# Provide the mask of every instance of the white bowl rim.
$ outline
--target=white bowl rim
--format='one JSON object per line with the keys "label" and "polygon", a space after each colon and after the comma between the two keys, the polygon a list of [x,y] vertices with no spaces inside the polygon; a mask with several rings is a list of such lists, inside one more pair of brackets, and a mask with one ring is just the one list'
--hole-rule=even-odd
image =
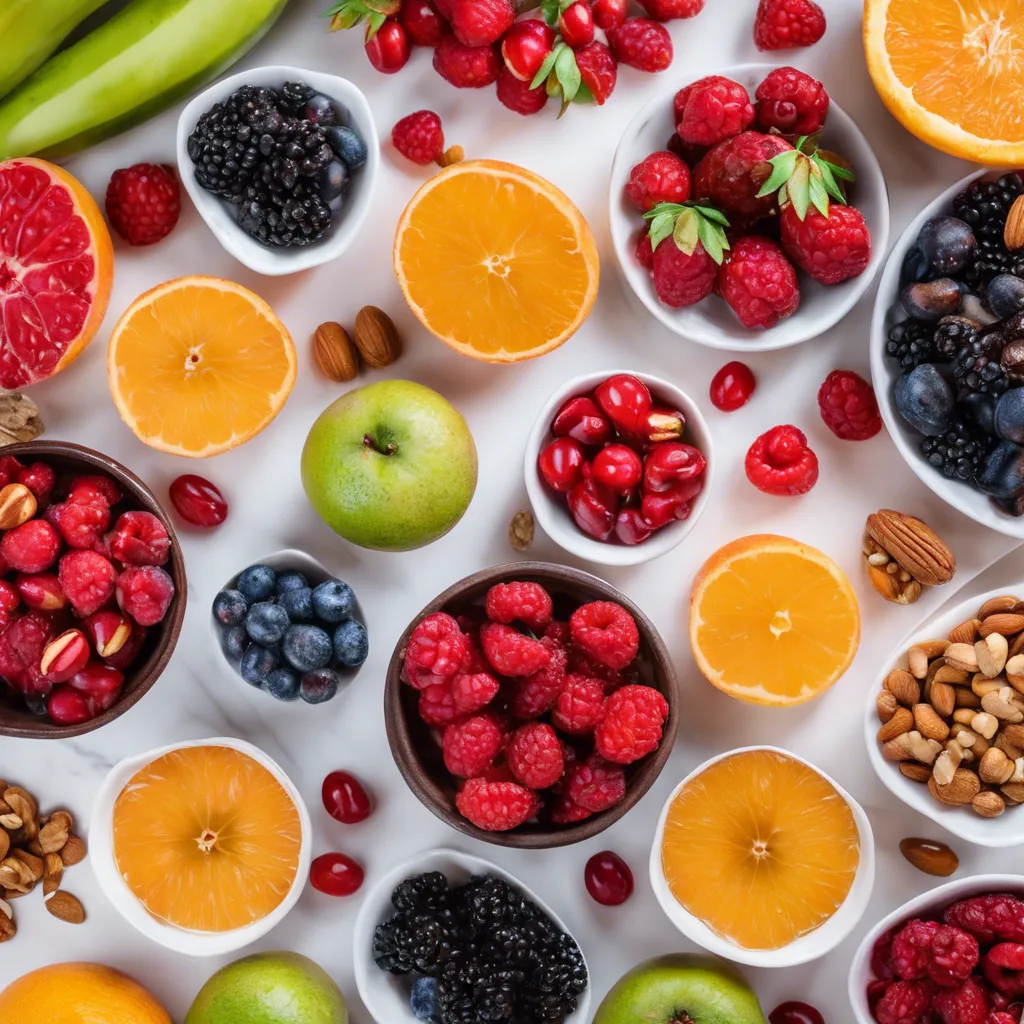
{"label": "white bowl rim", "polygon": [[[859,922],[868,906],[875,875],[875,857],[873,833],[869,819],[860,804],[837,782],[811,761],[792,751],[772,745],[753,745],[735,749],[713,756],[694,769],[669,794],[660,812],[649,861],[649,871],[652,887],[662,909],[671,922],[689,939],[710,953],[738,963],[761,968],[794,967],[822,957],[846,938]],[[687,911],[673,896],[665,879],[661,861],[661,848],[668,811],[679,792],[694,779],[717,763],[731,757],[757,751],[774,752],[798,761],[810,768],[830,784],[849,806],[857,826],[860,844],[859,864],[847,896],[831,917],[816,929],[775,950],[751,950],[740,947],[718,936],[702,921]]]}

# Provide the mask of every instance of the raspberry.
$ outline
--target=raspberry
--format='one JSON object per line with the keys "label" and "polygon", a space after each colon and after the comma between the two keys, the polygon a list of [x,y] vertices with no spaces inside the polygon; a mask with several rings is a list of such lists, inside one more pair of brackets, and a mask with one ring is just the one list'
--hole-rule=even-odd
{"label": "raspberry", "polygon": [[497,584],[491,587],[486,596],[486,612],[489,619],[495,622],[506,624],[519,621],[536,633],[541,633],[552,620],[553,606],[551,597],[540,584],[526,581],[519,581],[506,584]]}
{"label": "raspberry", "polygon": [[684,252],[670,236],[662,240],[654,251],[653,264],[653,283],[660,302],[674,308],[680,308],[696,304],[712,293],[718,266],[699,241],[691,254]]}
{"label": "raspberry", "polygon": [[428,686],[440,684],[448,685],[453,677],[439,676],[414,664],[406,653],[400,678],[414,689],[422,691]]}
{"label": "raspberry", "polygon": [[509,0],[456,0],[451,8],[450,22],[453,31],[459,42],[468,47],[490,46],[499,40],[512,25],[515,19],[515,11]]}
{"label": "raspberry", "polygon": [[595,678],[602,682],[606,694],[613,692],[634,677],[635,673],[631,671],[626,673],[609,667],[597,661],[584,651],[577,649],[569,650],[567,671],[585,675]]}
{"label": "raspberry", "polygon": [[882,424],[874,392],[870,383],[852,371],[834,370],[826,378],[818,391],[818,402],[822,418],[828,428],[838,437],[845,440],[867,440],[881,431]]}
{"label": "raspberry", "polygon": [[632,662],[639,648],[639,633],[634,619],[622,606],[610,601],[597,601],[582,605],[573,612],[569,621],[573,643],[602,664],[612,669],[623,669]]}
{"label": "raspberry", "polygon": [[649,233],[645,228],[637,237],[635,249],[635,256],[638,263],[643,267],[649,271],[653,271],[654,263],[654,254]]}
{"label": "raspberry", "polygon": [[890,929],[877,939],[872,950],[871,961],[872,972],[875,977],[884,981],[894,980],[895,976],[892,969],[892,944],[898,929]]}
{"label": "raspberry", "polygon": [[421,689],[418,701],[418,711],[421,718],[427,725],[434,727],[446,726],[460,717],[462,713],[454,701],[452,685],[450,681],[444,680],[443,682],[430,684]]}
{"label": "raspberry", "polygon": [[880,1024],[923,1024],[927,1012],[931,1005],[932,999],[931,989],[925,981],[898,981],[890,983],[874,1008],[875,1020]]}
{"label": "raspberry", "polygon": [[599,680],[569,672],[564,678],[562,689],[558,696],[552,716],[552,723],[559,729],[572,735],[581,735],[591,732],[603,716],[605,703],[603,686]]}
{"label": "raspberry", "polygon": [[781,496],[796,496],[808,492],[816,483],[818,476],[818,461],[816,455],[807,445],[806,435],[793,425],[780,425],[770,429],[755,440],[748,451],[745,460],[745,472],[751,483],[763,493]]}
{"label": "raspberry", "polygon": [[502,62],[496,51],[490,46],[466,46],[459,42],[454,35],[448,33],[435,48],[433,58],[433,68],[449,83],[459,88],[482,88],[495,82],[498,78],[502,66]]}
{"label": "raspberry", "polygon": [[38,611],[30,611],[11,622],[0,637],[0,675],[15,685],[24,695],[41,695],[48,692],[51,684],[42,677],[39,666],[44,648],[57,632],[51,617]]}
{"label": "raspberry", "polygon": [[645,18],[628,18],[623,24],[608,33],[608,37],[611,53],[618,62],[644,72],[654,73],[665,70],[672,64],[673,48],[671,37],[663,25]]}
{"label": "raspberry", "polygon": [[800,296],[795,270],[778,245],[763,236],[751,235],[740,238],[733,244],[717,274],[715,291],[724,298],[744,327],[766,329],[774,326],[783,319],[793,314],[799,306]]}
{"label": "raspberry", "polygon": [[695,165],[693,176],[693,192],[696,197],[707,201],[722,209],[732,222],[751,222],[772,213],[777,199],[772,195],[757,197],[770,171],[766,164],[772,157],[794,148],[781,137],[754,131],[748,131],[717,144]]}
{"label": "raspberry", "polygon": [[759,50],[775,50],[809,46],[820,40],[826,30],[826,20],[822,8],[811,0],[760,0],[756,13],[753,32],[755,44]]}
{"label": "raspberry", "polygon": [[543,668],[551,659],[551,650],[540,642],[524,635],[509,626],[499,623],[489,623],[481,627],[480,636],[485,656],[492,666],[502,675],[515,676],[529,676]]}
{"label": "raspberry", "polygon": [[724,76],[711,75],[694,82],[677,93],[674,102],[674,111],[678,134],[683,141],[692,145],[710,146],[745,131],[754,120],[755,112],[746,88],[739,83]]}
{"label": "raspberry", "polygon": [[491,702],[497,694],[500,688],[498,680],[485,671],[471,674],[461,674],[456,676],[451,688],[452,696],[455,704],[461,712],[470,713],[481,709]]}
{"label": "raspberry", "polygon": [[780,222],[782,246],[793,261],[815,280],[827,285],[836,284],[861,274],[869,264],[871,255],[870,235],[862,214],[852,207],[831,201],[828,216],[824,216],[814,207],[809,208],[802,222],[791,204],[785,205],[781,212]]}
{"label": "raspberry", "polygon": [[120,501],[122,496],[119,486],[112,478],[99,475],[92,475],[75,478],[71,483],[66,500],[70,503],[99,504],[109,506],[115,505]]}
{"label": "raspberry", "polygon": [[755,94],[757,124],[767,132],[774,129],[784,134],[799,135],[810,135],[820,130],[824,125],[829,107],[829,97],[822,83],[794,67],[781,67],[771,71],[759,85]]}
{"label": "raspberry", "polygon": [[546,637],[540,642],[552,652],[548,664],[531,675],[513,681],[511,694],[510,709],[513,715],[518,719],[526,721],[533,719],[553,708],[562,689],[567,665],[567,656],[565,651],[558,643]]}
{"label": "raspberry", "polygon": [[442,749],[445,766],[451,774],[464,778],[471,778],[478,775],[491,765],[500,752],[504,741],[504,734],[493,715],[479,714],[449,725],[445,728],[442,740]]}
{"label": "raspberry", "polygon": [[427,616],[418,623],[411,634],[407,647],[406,660],[416,667],[427,670],[437,676],[450,677],[461,671],[469,655],[469,643],[454,619],[445,613],[439,612]]}
{"label": "raspberry", "polygon": [[992,1010],[985,1020],[985,1024],[1019,1024],[1019,1017],[1016,1017],[1011,1014],[1004,1011]]}
{"label": "raspberry", "polygon": [[992,986],[1001,993],[1014,999],[1024,996],[1024,945],[1011,942],[1003,942],[992,947],[986,954],[981,965],[985,976]]}
{"label": "raspberry", "polygon": [[115,524],[109,542],[110,554],[121,563],[132,565],[163,565],[167,561],[171,542],[164,524],[153,514],[145,511],[131,511],[121,514]]}
{"label": "raspberry", "polygon": [[625,795],[626,787],[625,773],[622,767],[608,762],[598,755],[591,755],[586,760],[574,766],[567,775],[563,794],[575,804],[595,813],[605,811],[621,801]]}
{"label": "raspberry", "polygon": [[550,821],[554,824],[561,825],[575,824],[590,817],[594,813],[575,803],[563,794],[559,794],[551,805],[549,812]]}
{"label": "raspberry", "polygon": [[420,110],[405,116],[394,125],[391,136],[394,147],[405,157],[416,164],[423,166],[437,162],[442,158],[444,151],[444,136],[440,116],[429,110]]}
{"label": "raspberry", "polygon": [[518,826],[537,813],[540,806],[539,798],[530,790],[514,782],[492,781],[479,778],[469,780],[456,796],[456,807],[474,825],[488,831],[506,831]]}
{"label": "raspberry", "polygon": [[977,940],[961,929],[943,924],[933,938],[930,953],[929,976],[932,981],[941,986],[954,987],[967,979],[978,963],[980,954]]}
{"label": "raspberry", "polygon": [[92,550],[102,550],[104,534],[110,523],[110,508],[105,504],[92,504],[61,502],[49,506],[44,513],[45,518],[55,526],[65,542],[69,547]]}
{"label": "raspberry", "polygon": [[553,620],[546,628],[544,632],[544,639],[548,639],[559,645],[565,646],[571,642],[571,630],[567,621]]}
{"label": "raspberry", "polygon": [[50,567],[56,561],[61,545],[57,530],[48,522],[42,519],[32,519],[5,533],[0,544],[0,553],[11,569],[26,573],[39,573]]}
{"label": "raspberry", "polygon": [[[174,585],[172,579],[164,569],[156,566],[129,566],[117,577],[116,594],[118,606],[138,624],[144,626],[153,626],[162,621],[174,595]],[[74,597],[69,593],[69,598],[78,610]],[[94,554],[89,552],[83,552],[84,556]]]}
{"label": "raspberry", "polygon": [[46,464],[41,462],[35,462],[17,473],[17,481],[28,487],[36,498],[39,505],[45,505],[48,501],[56,481],[56,475],[54,470]]}
{"label": "raspberry", "polygon": [[704,6],[705,0],[642,0],[641,5],[647,14],[655,20],[662,21],[691,18],[700,13]]}
{"label": "raspberry", "polygon": [[905,980],[913,980],[925,977],[928,972],[930,946],[934,937],[941,927],[939,923],[934,921],[912,920],[899,931],[893,939],[891,947],[890,959],[893,971],[898,978]]}
{"label": "raspberry", "polygon": [[1024,943],[1024,903],[1013,896],[1005,894],[990,894],[955,903],[946,908],[944,915],[945,922],[956,926],[972,934],[981,944],[989,945],[999,940]]}
{"label": "raspberry", "polygon": [[530,723],[520,727],[512,736],[507,749],[506,758],[515,778],[525,786],[536,790],[550,788],[561,778],[564,770],[564,758],[561,744],[552,726],[542,723]]}
{"label": "raspberry", "polygon": [[59,561],[58,577],[61,588],[77,614],[84,617],[95,613],[114,596],[117,573],[109,559],[95,551],[72,550],[65,553]]}
{"label": "raspberry", "polygon": [[933,1009],[945,1024],[985,1024],[988,1013],[988,998],[986,992],[974,978],[969,978],[958,988],[940,990],[934,995]]}
{"label": "raspberry", "polygon": [[625,189],[628,198],[639,211],[646,212],[661,202],[682,203],[690,198],[691,188],[689,168],[683,160],[671,152],[663,150],[650,154],[632,168]]}
{"label": "raspberry", "polygon": [[619,689],[608,698],[603,718],[595,729],[595,744],[598,753],[607,760],[620,764],[630,764],[656,750],[661,742],[663,727],[670,710],[664,695],[652,687],[632,683]]}
{"label": "raspberry", "polygon": [[603,105],[613,92],[617,81],[617,61],[609,47],[599,41],[593,41],[575,52],[575,58],[581,77],[581,82],[589,91],[598,105]]}
{"label": "raspberry", "polygon": [[539,112],[547,104],[548,96],[543,84],[535,88],[530,88],[530,81],[522,81],[507,68],[503,67],[497,80],[496,89],[497,98],[507,108],[526,117]]}
{"label": "raspberry", "polygon": [[111,225],[118,234],[133,246],[149,245],[159,241],[174,229],[180,214],[180,187],[171,166],[140,163],[129,168],[116,170],[110,180],[106,194],[106,212]]}

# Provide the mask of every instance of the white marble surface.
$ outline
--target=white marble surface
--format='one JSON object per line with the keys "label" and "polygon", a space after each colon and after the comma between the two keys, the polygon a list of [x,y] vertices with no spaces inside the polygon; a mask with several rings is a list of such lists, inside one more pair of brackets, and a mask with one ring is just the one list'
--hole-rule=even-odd
{"label": "white marble surface", "polygon": [[[616,93],[605,107],[523,120],[502,108],[490,93],[455,92],[431,70],[429,52],[416,52],[405,72],[387,79],[371,71],[356,33],[329,36],[318,14],[326,0],[294,0],[282,21],[242,66],[286,62],[350,76],[368,92],[383,137],[398,117],[427,104],[443,115],[449,143],[461,143],[469,155],[515,160],[552,179],[580,205],[597,235],[603,263],[603,283],[593,315],[568,345],[536,362],[506,369],[465,360],[422,331],[405,308],[391,270],[391,238],[401,208],[425,175],[386,152],[380,186],[361,242],[337,262],[289,279],[260,279],[226,256],[190,206],[173,237],[151,250],[117,251],[117,275],[108,321],[90,349],[69,372],[33,390],[52,436],[84,442],[120,458],[162,494],[177,474],[196,469],[219,483],[233,504],[229,523],[209,535],[182,531],[191,584],[184,633],[167,673],[138,707],[98,733],[65,742],[0,741],[0,777],[21,782],[46,805],[66,805],[84,822],[103,774],[120,757],[179,739],[231,733],[261,745],[289,771],[313,811],[316,853],[340,848],[363,861],[369,882],[416,850],[444,844],[495,859],[549,899],[583,942],[599,998],[619,975],[647,955],[690,948],[660,913],[646,879],[647,854],[660,804],[683,774],[711,754],[755,741],[784,745],[815,761],[860,800],[872,818],[878,847],[878,881],[866,918],[851,938],[823,960],[799,969],[750,973],[767,1011],[783,998],[807,998],[834,1024],[849,1019],[844,981],[856,942],[873,921],[930,882],[901,859],[896,844],[905,834],[942,835],[888,794],[871,773],[859,731],[863,693],[893,645],[925,615],[953,595],[950,586],[908,610],[885,604],[869,589],[859,563],[864,515],[886,505],[923,516],[951,543],[959,562],[958,586],[1011,550],[1014,542],[975,525],[934,498],[905,467],[885,434],[860,445],[836,440],[820,421],[814,395],[826,372],[841,365],[868,374],[867,333],[873,290],[830,335],[796,349],[747,359],[759,377],[759,392],[746,408],[728,417],[709,407],[706,387],[724,356],[679,340],[628,305],[611,253],[606,213],[609,163],[620,132],[659,81],[622,68]],[[593,369],[638,369],[673,379],[694,396],[708,415],[720,463],[712,506],[683,545],[655,563],[602,573],[637,599],[659,626],[675,657],[685,707],[677,744],[661,778],[637,809],[602,836],[577,847],[531,855],[482,846],[449,831],[407,792],[386,746],[381,700],[384,670],[396,639],[414,613],[441,589],[475,569],[509,559],[506,523],[525,503],[520,464],[522,445],[536,411],[560,380]],[[341,389],[316,374],[308,344],[313,328],[325,318],[349,323],[366,301],[390,310],[406,339],[406,355],[387,372],[433,385],[463,410],[480,451],[480,483],[468,515],[450,535],[425,550],[396,556],[357,550],[338,540],[311,512],[299,487],[298,456],[308,426]],[[112,321],[138,293],[172,276],[208,272],[238,280],[269,299],[292,332],[302,352],[298,386],[283,413],[266,433],[228,454],[197,465],[147,450],[121,424],[107,394],[104,349]],[[863,605],[864,635],[860,653],[846,677],[816,702],[791,712],[748,708],[718,694],[699,676],[688,650],[684,624],[689,584],[697,567],[720,543],[762,529],[785,533],[820,546],[848,569]],[[222,582],[258,556],[285,546],[302,546],[355,586],[368,617],[373,651],[359,678],[339,699],[318,708],[282,706],[226,674],[207,632],[207,605]],[[180,1022],[197,989],[222,960],[190,960],[150,944],[131,930],[99,893],[87,863],[68,873],[67,886],[85,902],[90,919],[77,929],[54,921],[36,897],[17,902],[19,936],[0,950],[0,987],[31,968],[68,958],[98,960],[129,970],[152,989]],[[965,173],[965,165],[918,144],[890,118],[873,92],[863,63],[858,0],[832,0],[826,38],[795,61],[819,77],[868,134],[888,177],[895,233],[938,191]],[[292,914],[256,947],[294,949],[316,958],[343,985],[357,1024],[370,1024],[353,984],[351,932],[360,897],[336,901],[308,889]],[[718,67],[758,58],[749,35],[755,0],[710,0],[699,19],[670,26],[677,50],[670,74],[681,84]],[[784,421],[801,425],[821,459],[821,480],[807,497],[781,500],[756,493],[743,476],[742,454],[757,433]],[[175,109],[148,124],[71,160],[70,167],[100,197],[113,169],[142,160],[173,161]],[[589,855],[609,847],[624,855],[637,875],[637,894],[621,909],[601,909],[584,894],[581,869]],[[325,772],[342,767],[355,771],[375,793],[376,812],[359,827],[340,826],[321,811],[318,791]],[[963,873],[1015,869],[1013,852],[991,853],[957,842]],[[1024,579],[1024,560],[1016,557],[996,570],[1008,581]],[[530,556],[570,561],[539,535]]]}

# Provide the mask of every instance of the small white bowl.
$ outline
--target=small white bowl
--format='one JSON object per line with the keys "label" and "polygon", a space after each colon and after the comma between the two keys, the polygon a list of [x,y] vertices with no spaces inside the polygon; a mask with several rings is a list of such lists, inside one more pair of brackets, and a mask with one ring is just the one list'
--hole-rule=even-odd
{"label": "small white bowl", "polygon": [[[527,438],[524,460],[524,474],[527,491],[536,516],[543,530],[566,551],[594,563],[613,566],[635,565],[655,559],[675,548],[690,533],[707,505],[711,490],[715,465],[713,457],[711,432],[696,402],[684,391],[662,378],[629,370],[611,370],[582,375],[570,380],[553,394],[541,411]],[[645,542],[632,546],[597,540],[586,535],[577,527],[568,510],[563,496],[554,494],[546,485],[540,475],[537,464],[538,456],[553,437],[549,428],[557,411],[568,398],[586,394],[609,377],[618,373],[629,373],[642,381],[658,401],[683,413],[687,421],[683,441],[699,449],[707,461],[703,489],[696,499],[688,520],[671,522],[655,532]]]}
{"label": "small white bowl", "polygon": [[[762,968],[792,967],[818,959],[842,942],[858,923],[868,905],[874,880],[875,858],[873,834],[868,817],[855,799],[830,777],[810,762],[791,751],[771,746],[752,746],[733,750],[709,759],[694,770],[672,791],[661,812],[651,852],[649,869],[653,890],[664,912],[679,931],[709,952],[735,962]],[[671,891],[663,871],[661,850],[667,816],[672,802],[685,786],[713,765],[726,758],[753,751],[769,751],[784,755],[807,765],[833,786],[849,806],[858,829],[860,845],[858,869],[846,898],[834,914],[816,930],[798,938],[786,946],[773,950],[752,950],[741,947],[718,935],[681,905]]]}
{"label": "small white bowl", "polygon": [[[297,901],[305,886],[309,869],[311,825],[308,811],[299,792],[280,766],[260,749],[243,740],[227,737],[181,741],[122,760],[109,771],[95,798],[88,840],[91,864],[101,889],[120,914],[144,936],[173,951],[190,956],[219,956],[241,949],[265,935],[285,917]],[[258,921],[234,930],[216,933],[190,930],[164,922],[151,915],[129,889],[116,865],[113,846],[113,816],[115,803],[123,788],[137,771],[161,756],[173,751],[195,746],[220,746],[235,749],[251,757],[268,770],[286,791],[298,811],[302,836],[295,879],[286,897],[270,914]]]}
{"label": "small white bowl", "polygon": [[[179,176],[200,214],[219,242],[231,255],[253,271],[268,276],[281,276],[312,268],[331,261],[346,251],[356,238],[368,213],[379,174],[380,146],[370,106],[362,91],[347,79],[307,69],[276,65],[251,69],[219,80],[185,105],[178,122],[176,144]],[[224,101],[244,84],[278,89],[287,81],[304,81],[318,92],[333,99],[342,117],[342,122],[360,135],[367,147],[367,159],[363,166],[353,173],[341,209],[335,214],[330,228],[320,240],[306,247],[272,248],[262,245],[239,228],[235,221],[236,206],[204,189],[195,181],[194,166],[187,152],[187,141],[199,120],[215,103]]]}
{"label": "small white bowl", "polygon": [[[493,874],[516,887],[568,935],[569,929],[548,904],[513,875],[492,862],[451,849],[441,848],[422,853],[394,868],[372,886],[364,898],[355,923],[352,947],[356,985],[361,999],[374,1019],[382,1024],[420,1024],[409,1007],[410,982],[408,978],[380,970],[374,962],[372,950],[375,929],[394,914],[390,896],[398,884],[408,877],[438,870],[453,884],[463,884],[475,875]],[[593,978],[587,966],[590,984],[578,998],[577,1010],[564,1018],[566,1024],[585,1024],[589,1020]]]}
{"label": "small white bowl", "polygon": [[1016,517],[997,508],[987,496],[965,484],[948,479],[928,463],[920,449],[921,435],[908,424],[896,410],[892,389],[900,373],[899,368],[884,354],[888,332],[895,323],[907,318],[899,302],[901,268],[907,253],[913,246],[925,222],[938,214],[952,214],[952,199],[970,183],[980,178],[996,178],[1007,171],[980,170],[973,172],[948,188],[928,205],[910,224],[895,244],[882,273],[873,311],[870,341],[870,359],[873,385],[887,430],[907,465],[928,488],[954,508],[979,523],[1008,536],[1024,540],[1024,516]]}
{"label": "small white bowl", "polygon": [[981,818],[968,807],[955,807],[940,803],[931,794],[927,786],[908,779],[899,770],[899,766],[883,758],[877,736],[880,725],[876,710],[876,698],[892,668],[908,668],[907,649],[923,639],[943,638],[957,625],[974,617],[982,604],[989,598],[1017,591],[1024,593],[1024,582],[1019,587],[999,588],[961,602],[945,611],[894,650],[882,663],[882,667],[868,692],[864,713],[864,737],[870,761],[878,777],[888,790],[914,810],[924,815],[953,834],[976,845],[992,848],[1004,848],[1024,844],[1024,808],[1008,808],[1004,814],[994,819]]}
{"label": "small white bowl", "polygon": [[[613,159],[609,197],[609,214],[614,251],[629,286],[650,313],[673,333],[708,347],[736,351],[766,351],[789,347],[817,337],[838,323],[865,293],[883,261],[889,234],[889,202],[883,174],[869,143],[852,118],[832,99],[822,137],[823,146],[850,160],[858,177],[851,190],[854,203],[863,213],[871,235],[871,258],[868,267],[857,277],[835,286],[823,286],[797,270],[801,299],[798,311],[771,329],[756,330],[743,327],[726,303],[714,295],[691,307],[673,309],[659,301],[648,272],[635,260],[635,241],[645,221],[625,196],[624,188],[632,167],[651,152],[664,149],[673,132],[672,98],[684,82],[675,82],[672,88],[661,91],[637,113],[624,132]],[[741,83],[752,96],[759,82],[778,65],[759,63],[728,67],[715,72]]]}
{"label": "small white bowl", "polygon": [[871,958],[874,945],[881,936],[892,928],[917,917],[935,918],[950,904],[972,896],[990,893],[1008,893],[1023,896],[1024,880],[1021,875],[1005,874],[986,874],[973,876],[945,883],[910,900],[885,917],[866,934],[853,957],[849,973],[848,994],[857,1024],[877,1024],[867,1001],[866,988],[874,978],[871,968]]}

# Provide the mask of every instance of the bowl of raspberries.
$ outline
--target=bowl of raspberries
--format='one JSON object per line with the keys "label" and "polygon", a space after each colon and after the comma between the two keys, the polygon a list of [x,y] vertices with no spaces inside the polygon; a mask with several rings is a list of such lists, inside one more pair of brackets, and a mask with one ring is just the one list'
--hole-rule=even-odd
{"label": "bowl of raspberries", "polygon": [[912,899],[882,920],[865,937],[854,956],[849,977],[849,996],[857,1024],[930,1024],[935,1021],[950,1021],[959,1024],[1020,1024],[1024,1010],[1024,891],[1019,874],[991,874],[970,877],[947,883]]}
{"label": "bowl of raspberries", "polygon": [[540,562],[516,562],[477,572],[453,585],[428,604],[402,634],[390,662],[385,689],[385,720],[392,753],[404,779],[421,802],[452,827],[483,842],[518,848],[551,848],[578,842],[598,834],[626,813],[652,785],[669,757],[678,725],[678,698],[670,655],[653,625],[634,603],[607,583],[578,569]]}
{"label": "bowl of raspberries", "polygon": [[679,82],[641,109],[623,135],[614,157],[610,188],[610,220],[616,257],[631,289],[655,318],[679,336],[715,348],[773,350],[810,340],[834,326],[863,295],[884,257],[889,231],[888,199],[882,172],[867,141],[851,117],[831,100],[823,84],[795,68],[749,63],[689,82]]}
{"label": "bowl of raspberries", "polygon": [[35,441],[7,446],[0,455],[0,735],[28,738],[65,738],[93,731],[120,716],[143,697],[167,666],[182,627],[187,589],[184,560],[171,522],[152,492],[130,471],[105,455],[65,441]]}

